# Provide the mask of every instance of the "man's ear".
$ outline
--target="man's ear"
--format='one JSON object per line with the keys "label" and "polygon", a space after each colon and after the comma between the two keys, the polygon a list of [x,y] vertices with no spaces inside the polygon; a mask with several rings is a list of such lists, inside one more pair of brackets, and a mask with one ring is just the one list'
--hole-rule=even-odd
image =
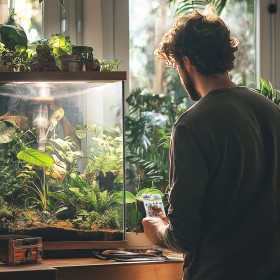
{"label": "man's ear", "polygon": [[183,62],[186,69],[190,72],[190,71],[193,66],[191,63],[190,59],[186,56],[183,57]]}

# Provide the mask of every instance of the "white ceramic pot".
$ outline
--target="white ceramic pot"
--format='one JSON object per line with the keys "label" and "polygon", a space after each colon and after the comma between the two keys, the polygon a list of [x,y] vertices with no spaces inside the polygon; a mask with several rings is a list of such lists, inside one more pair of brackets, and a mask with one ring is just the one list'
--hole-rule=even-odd
{"label": "white ceramic pot", "polygon": [[153,245],[153,244],[147,237],[145,233],[141,232],[135,233],[137,232],[126,232],[127,248],[130,249],[148,249],[152,247]]}

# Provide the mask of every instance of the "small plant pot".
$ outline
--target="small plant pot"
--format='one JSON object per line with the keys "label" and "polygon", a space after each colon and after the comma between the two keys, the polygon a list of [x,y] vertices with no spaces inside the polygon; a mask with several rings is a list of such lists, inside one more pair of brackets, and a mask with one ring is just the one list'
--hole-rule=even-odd
{"label": "small plant pot", "polygon": [[126,232],[126,236],[127,244],[128,249],[147,249],[151,248],[154,244],[149,240],[144,232],[140,232],[136,233],[137,232]]}
{"label": "small plant pot", "polygon": [[79,72],[80,70],[80,61],[78,56],[76,55],[61,55],[59,59],[60,59],[60,67],[61,71],[70,72]]}

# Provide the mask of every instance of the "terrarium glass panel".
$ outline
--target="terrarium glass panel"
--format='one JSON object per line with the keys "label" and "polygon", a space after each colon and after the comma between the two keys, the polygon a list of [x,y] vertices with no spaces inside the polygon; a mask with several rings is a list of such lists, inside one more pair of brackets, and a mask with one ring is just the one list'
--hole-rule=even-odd
{"label": "terrarium glass panel", "polygon": [[33,236],[42,236],[44,241],[92,241],[124,240],[124,214],[123,203],[114,201],[114,193],[123,191],[123,86],[122,81],[104,83],[100,82],[36,82],[8,83],[0,85],[0,234],[23,234]]}

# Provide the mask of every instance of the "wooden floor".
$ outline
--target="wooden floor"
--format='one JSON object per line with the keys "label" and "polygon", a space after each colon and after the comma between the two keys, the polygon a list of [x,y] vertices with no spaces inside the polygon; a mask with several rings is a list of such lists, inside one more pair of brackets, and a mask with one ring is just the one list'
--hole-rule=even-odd
{"label": "wooden floor", "polygon": [[101,260],[93,258],[77,258],[73,259],[54,259],[44,260],[38,264],[28,264],[16,266],[8,266],[0,263],[0,279],[3,280],[54,280],[131,280],[181,280],[182,276],[182,261],[169,261],[162,263],[145,263],[135,262],[131,263],[127,262],[118,262],[110,260]]}

